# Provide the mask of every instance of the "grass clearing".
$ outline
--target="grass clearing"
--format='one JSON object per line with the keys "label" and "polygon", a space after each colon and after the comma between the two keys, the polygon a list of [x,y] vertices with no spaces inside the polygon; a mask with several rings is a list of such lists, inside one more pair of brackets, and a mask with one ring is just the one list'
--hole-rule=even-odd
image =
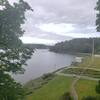
{"label": "grass clearing", "polygon": [[48,83],[41,88],[37,90],[32,94],[28,96],[27,96],[26,100],[61,100],[62,95],[64,95],[64,93],[69,92],[70,92],[70,87],[73,80],[73,78],[66,77],[62,76],[57,76],[52,80],[48,82],[50,83]]}
{"label": "grass clearing", "polygon": [[76,86],[76,90],[78,94],[79,98],[79,100],[80,100],[84,97],[89,96],[100,96],[96,93],[95,88],[98,83],[97,82],[97,81],[86,80],[80,79],[77,84]]}

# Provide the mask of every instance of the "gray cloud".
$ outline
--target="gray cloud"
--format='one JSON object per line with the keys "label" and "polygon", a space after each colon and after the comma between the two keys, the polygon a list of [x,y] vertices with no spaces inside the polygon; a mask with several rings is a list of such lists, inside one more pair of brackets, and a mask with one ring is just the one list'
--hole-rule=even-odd
{"label": "gray cloud", "polygon": [[[40,14],[40,16],[39,16],[41,20],[42,22],[42,20],[48,22],[49,21],[58,22],[62,22],[62,21],[67,23],[71,22],[69,23],[89,24],[94,24],[95,20],[95,13],[94,9],[96,5],[96,1],[98,0],[83,0],[85,1],[81,0],[32,0],[34,1],[30,0],[27,0],[37,13],[37,9],[34,9],[37,7],[39,11],[39,7],[41,8],[40,11],[40,13],[44,13],[44,15]],[[44,20],[44,17],[45,19],[48,15],[49,17],[46,21],[46,19]]]}
{"label": "gray cloud", "polygon": [[[27,12],[26,15],[27,20],[25,25],[23,25],[23,27],[26,31],[26,34],[23,36],[29,36],[33,37],[46,39],[53,40],[61,41],[63,40],[70,39],[74,36],[66,35],[68,36],[63,36],[63,35],[52,32],[47,32],[43,30],[42,30],[38,27],[35,26],[41,24],[51,24],[49,23],[60,24],[64,23],[67,24],[74,24],[74,26],[72,26],[76,29],[71,32],[76,34],[79,33],[85,34],[96,33],[95,27],[96,13],[94,9],[96,6],[96,4],[97,0],[24,0],[27,1],[29,3],[34,10],[34,12]],[[66,32],[66,34],[70,34],[70,32]],[[14,2],[14,0],[9,0],[12,2]],[[18,0],[15,0],[16,1]]]}

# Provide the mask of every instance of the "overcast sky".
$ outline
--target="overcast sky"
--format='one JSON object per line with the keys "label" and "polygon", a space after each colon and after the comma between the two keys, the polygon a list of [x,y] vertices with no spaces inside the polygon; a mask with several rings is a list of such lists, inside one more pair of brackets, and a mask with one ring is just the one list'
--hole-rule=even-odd
{"label": "overcast sky", "polygon": [[[73,38],[94,37],[100,37],[100,33],[97,33],[95,27],[96,13],[94,9],[96,5],[97,0],[24,0],[27,1],[34,10],[34,12],[27,12],[26,14],[26,18],[27,20],[24,26],[23,27],[25,30],[26,31],[23,37],[21,38],[24,43],[36,43],[53,44],[61,41],[68,40]],[[18,0],[9,0],[11,3]]]}

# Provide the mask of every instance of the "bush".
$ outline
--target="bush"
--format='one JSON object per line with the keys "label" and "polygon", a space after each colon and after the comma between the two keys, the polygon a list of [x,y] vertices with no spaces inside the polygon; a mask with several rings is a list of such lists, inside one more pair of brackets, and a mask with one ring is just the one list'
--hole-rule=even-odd
{"label": "bush", "polygon": [[65,93],[64,93],[61,100],[72,100],[71,96],[69,92]]}
{"label": "bush", "polygon": [[78,62],[73,62],[72,61],[71,66],[77,66],[78,64]]}
{"label": "bush", "polygon": [[81,100],[97,100],[97,98],[92,96],[88,96],[86,97],[85,97]]}
{"label": "bush", "polygon": [[42,77],[43,80],[48,79],[53,77],[53,74],[51,73],[47,73],[49,74],[44,74]]}
{"label": "bush", "polygon": [[100,93],[100,81],[99,79],[98,85],[96,87],[96,91],[99,95]]}

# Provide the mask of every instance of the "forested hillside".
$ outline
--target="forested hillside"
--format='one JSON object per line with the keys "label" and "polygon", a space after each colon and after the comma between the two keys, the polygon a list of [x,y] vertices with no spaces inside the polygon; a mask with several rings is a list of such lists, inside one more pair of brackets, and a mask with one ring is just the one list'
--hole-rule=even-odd
{"label": "forested hillside", "polygon": [[24,44],[25,46],[33,49],[48,49],[49,47],[49,46],[42,44]]}
{"label": "forested hillside", "polygon": [[[68,41],[58,43],[51,47],[50,46],[50,51],[52,51],[62,53],[91,53],[92,51],[93,43],[93,39],[91,38],[86,39],[88,38],[78,38],[76,39],[75,39]],[[100,38],[94,38],[94,45],[95,53],[100,53]]]}

